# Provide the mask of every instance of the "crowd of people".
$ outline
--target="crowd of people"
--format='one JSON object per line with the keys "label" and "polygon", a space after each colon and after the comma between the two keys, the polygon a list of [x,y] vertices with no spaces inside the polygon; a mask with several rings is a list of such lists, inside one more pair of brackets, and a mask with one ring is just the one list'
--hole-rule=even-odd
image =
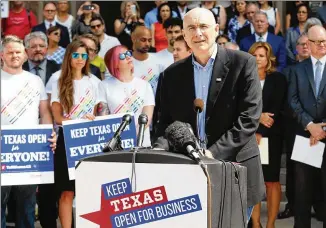
{"label": "crowd of people", "polygon": [[[1,72],[1,107],[6,106],[11,115],[1,112],[1,125],[17,125],[24,127],[34,124],[53,124],[55,133],[50,140],[54,153],[55,184],[8,186],[1,186],[1,227],[6,228],[6,217],[20,228],[34,227],[36,202],[41,226],[45,228],[57,227],[58,216],[63,228],[74,227],[73,204],[75,192],[75,182],[69,179],[62,125],[63,121],[79,119],[94,120],[96,116],[133,112],[136,118],[144,112],[148,117],[143,146],[151,146],[163,135],[164,125],[174,119],[192,120],[192,115],[186,112],[189,102],[182,102],[187,99],[200,98],[205,101],[205,107],[199,118],[198,136],[203,147],[211,151],[214,158],[236,161],[245,164],[259,154],[242,152],[242,156],[237,156],[225,146],[231,140],[234,148],[244,146],[239,142],[252,135],[259,146],[262,138],[268,138],[269,162],[251,173],[259,174],[261,168],[265,184],[268,215],[267,228],[274,228],[276,219],[294,217],[295,228],[311,228],[311,207],[315,210],[317,220],[323,221],[326,217],[326,162],[319,168],[291,160],[296,134],[308,138],[312,147],[320,141],[325,143],[326,109],[326,70],[326,4],[320,7],[313,14],[308,1],[294,1],[292,10],[282,19],[277,8],[269,1],[233,1],[227,8],[215,1],[204,1],[194,4],[187,1],[179,1],[174,4],[164,1],[155,1],[156,7],[141,16],[139,4],[135,1],[123,1],[120,8],[121,14],[112,25],[115,36],[105,34],[108,26],[101,15],[107,12],[98,5],[86,0],[79,8],[76,18],[69,14],[69,1],[43,2],[43,22],[38,24],[33,12],[26,9],[23,1],[12,1],[8,18],[2,19]],[[249,227],[260,228],[261,189],[256,191],[253,187],[260,185],[258,176],[255,183],[248,169],[248,197]],[[286,193],[288,202],[284,211],[279,211],[281,199],[280,171],[282,153],[286,153],[287,160]],[[31,104],[28,108],[9,102],[27,89],[31,89],[29,97],[18,96],[22,103],[31,100]],[[226,131],[231,125],[234,129],[225,137],[213,127],[218,125]],[[214,117],[210,117],[215,101],[222,104]],[[212,85],[212,75],[217,75],[215,88],[218,92],[208,90]],[[233,112],[241,119],[235,124],[225,120],[234,118]],[[284,18],[286,30],[282,31],[281,23]],[[250,139],[250,146],[246,148],[256,151]],[[13,122],[11,117],[17,115],[18,121]],[[235,66],[230,69],[229,60]],[[228,92],[222,87],[231,87]],[[240,51],[248,52],[244,57]],[[188,80],[192,73],[195,77]],[[207,55],[206,44],[209,50]]]}

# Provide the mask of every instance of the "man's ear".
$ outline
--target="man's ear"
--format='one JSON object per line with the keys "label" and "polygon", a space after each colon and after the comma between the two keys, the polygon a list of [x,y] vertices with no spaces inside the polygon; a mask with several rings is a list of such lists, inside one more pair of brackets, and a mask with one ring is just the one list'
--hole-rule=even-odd
{"label": "man's ear", "polygon": [[218,36],[219,34],[219,24],[217,23],[216,22],[215,29],[216,32],[215,41]]}

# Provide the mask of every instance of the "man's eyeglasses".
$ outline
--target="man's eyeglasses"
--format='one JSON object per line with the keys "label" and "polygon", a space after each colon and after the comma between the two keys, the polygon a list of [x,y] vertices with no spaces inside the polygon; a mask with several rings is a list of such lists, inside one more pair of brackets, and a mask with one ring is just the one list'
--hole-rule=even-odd
{"label": "man's eyeglasses", "polygon": [[48,13],[55,13],[57,11],[55,10],[44,10]]}
{"label": "man's eyeglasses", "polygon": [[302,42],[304,43],[299,43],[298,41],[297,45],[302,46],[302,47],[307,46],[307,43]]}
{"label": "man's eyeglasses", "polygon": [[73,59],[77,59],[81,57],[83,60],[87,60],[88,58],[88,54],[86,53],[82,53],[74,52],[73,54],[72,52],[72,57]]}
{"label": "man's eyeglasses", "polygon": [[119,55],[119,59],[122,60],[126,59],[126,57],[132,57],[132,52],[128,50],[129,51],[127,51],[124,53],[120,53]]}
{"label": "man's eyeglasses", "polygon": [[97,53],[97,49],[89,48],[88,46],[88,50],[93,53]]}
{"label": "man's eyeglasses", "polygon": [[99,24],[91,26],[90,25],[91,29],[100,28],[102,24]]}
{"label": "man's eyeglasses", "polygon": [[326,40],[312,40],[310,39],[308,40],[316,45],[319,45],[320,47],[321,44],[326,45]]}

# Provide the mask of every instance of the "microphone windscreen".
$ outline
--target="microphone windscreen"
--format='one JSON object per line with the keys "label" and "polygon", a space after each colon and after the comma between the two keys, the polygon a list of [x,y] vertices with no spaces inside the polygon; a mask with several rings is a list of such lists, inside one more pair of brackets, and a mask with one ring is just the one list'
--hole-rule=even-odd
{"label": "microphone windscreen", "polygon": [[132,120],[132,116],[130,114],[126,114],[122,117],[122,121],[126,121],[128,125],[129,124],[130,124]]}
{"label": "microphone windscreen", "polygon": [[138,124],[147,124],[148,122],[148,116],[145,114],[143,113],[139,115],[138,120]]}
{"label": "microphone windscreen", "polygon": [[195,148],[196,146],[195,136],[193,135],[189,129],[190,128],[191,128],[190,124],[184,123],[179,121],[175,121],[175,122],[168,126],[165,131],[165,136],[174,150],[179,152],[186,153],[186,148],[189,144],[190,145]]}
{"label": "microphone windscreen", "polygon": [[196,98],[194,101],[194,107],[195,111],[201,113],[203,111],[204,105],[204,101],[202,99]]}

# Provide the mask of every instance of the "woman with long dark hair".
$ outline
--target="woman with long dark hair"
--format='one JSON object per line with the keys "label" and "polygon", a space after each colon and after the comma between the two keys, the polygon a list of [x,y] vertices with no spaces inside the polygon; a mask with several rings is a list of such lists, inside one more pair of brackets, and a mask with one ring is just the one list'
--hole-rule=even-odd
{"label": "woman with long dark hair", "polygon": [[51,107],[55,122],[59,127],[59,133],[56,151],[54,157],[55,183],[59,196],[59,216],[62,228],[71,228],[72,222],[72,208],[75,191],[75,180],[69,180],[66,153],[62,127],[62,122],[75,119],[89,119],[93,121],[98,102],[98,85],[100,81],[95,76],[91,76],[89,72],[89,63],[87,46],[82,41],[73,41],[67,47],[62,67],[61,75],[57,81],[53,83],[51,97]]}

